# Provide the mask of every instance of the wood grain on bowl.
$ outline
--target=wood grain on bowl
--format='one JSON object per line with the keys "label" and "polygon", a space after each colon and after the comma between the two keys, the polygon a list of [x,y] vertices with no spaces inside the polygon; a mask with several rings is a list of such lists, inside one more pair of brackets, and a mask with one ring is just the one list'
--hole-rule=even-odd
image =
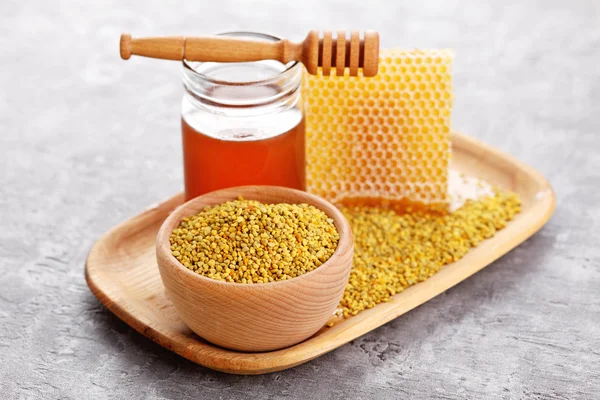
{"label": "wood grain on bowl", "polygon": [[[219,346],[242,351],[264,351],[278,349],[295,344],[313,335],[329,320],[338,305],[347,283],[352,263],[353,251],[352,235],[347,221],[338,209],[323,199],[302,191],[274,186],[247,186],[221,190],[197,197],[179,207],[166,219],[157,236],[156,251],[158,265],[166,292],[182,320],[198,335]],[[285,203],[294,204],[305,203],[316,207],[332,218],[340,237],[336,250],[328,260],[316,269],[292,279],[260,284],[247,284],[219,281],[198,274],[183,266],[171,253],[169,238],[172,232],[179,224],[183,218],[196,214],[205,207],[216,205],[235,200],[239,195],[248,200],[255,200],[265,203]]]}

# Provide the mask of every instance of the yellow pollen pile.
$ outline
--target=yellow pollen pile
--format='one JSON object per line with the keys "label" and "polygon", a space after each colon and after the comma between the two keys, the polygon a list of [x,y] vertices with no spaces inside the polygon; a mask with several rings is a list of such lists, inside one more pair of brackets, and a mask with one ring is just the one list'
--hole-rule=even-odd
{"label": "yellow pollen pile", "polygon": [[451,52],[442,50],[381,50],[378,76],[371,78],[313,76],[305,74],[303,85],[306,117],[307,163],[307,190],[334,202],[349,198],[368,199],[384,198],[394,201],[408,201],[446,210],[448,206],[448,173],[451,153],[450,118],[453,100],[451,71],[453,56]]}
{"label": "yellow pollen pile", "polygon": [[332,219],[319,209],[306,204],[264,204],[257,201],[240,199],[205,208],[197,214],[183,219],[178,228],[174,229],[170,237],[172,255],[184,266],[197,273],[217,280],[247,284],[272,282],[294,278],[317,268],[330,258],[337,247],[339,236]]}
{"label": "yellow pollen pile", "polygon": [[503,228],[520,211],[520,198],[513,193],[496,191],[495,195],[475,200],[469,200],[455,212],[447,215],[437,215],[420,211],[403,214],[397,214],[391,210],[375,207],[342,207],[342,211],[350,223],[354,237],[355,251],[349,282],[340,305],[344,316],[354,315],[363,310],[389,300],[391,296],[401,292],[408,287],[425,280],[439,271],[441,267],[460,259],[471,249]]}

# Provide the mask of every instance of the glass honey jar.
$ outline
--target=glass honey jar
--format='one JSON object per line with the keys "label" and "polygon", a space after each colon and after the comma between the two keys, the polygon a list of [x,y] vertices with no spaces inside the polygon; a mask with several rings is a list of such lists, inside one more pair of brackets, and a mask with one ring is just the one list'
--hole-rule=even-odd
{"label": "glass honey jar", "polygon": [[[208,192],[228,187],[247,185],[275,185],[305,190],[305,128],[300,87],[303,69],[301,62],[291,62],[286,65],[272,60],[238,63],[192,62],[184,60],[182,76],[185,90],[182,102],[182,136],[185,190],[186,201]],[[222,35],[270,41],[277,41],[281,39],[268,35],[245,32],[235,32]]]}

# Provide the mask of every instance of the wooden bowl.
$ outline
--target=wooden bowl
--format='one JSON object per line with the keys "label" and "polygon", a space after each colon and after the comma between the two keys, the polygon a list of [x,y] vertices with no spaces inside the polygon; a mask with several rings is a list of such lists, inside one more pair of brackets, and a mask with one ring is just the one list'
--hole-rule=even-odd
{"label": "wooden bowl", "polygon": [[[272,186],[247,186],[216,191],[193,199],[177,208],[163,223],[158,234],[156,246],[157,259],[160,273],[167,294],[183,321],[197,334],[210,342],[223,347],[243,351],[269,351],[293,345],[310,337],[326,324],[338,305],[347,284],[353,257],[353,241],[349,224],[337,208],[325,200],[302,191]],[[193,272],[182,265],[171,253],[169,239],[171,233],[184,217],[194,215],[207,205],[217,205],[234,199],[239,196],[265,203],[304,203],[312,205],[323,211],[333,220],[340,237],[337,249],[328,261],[314,270],[293,279],[259,284],[245,284],[217,281]]]}

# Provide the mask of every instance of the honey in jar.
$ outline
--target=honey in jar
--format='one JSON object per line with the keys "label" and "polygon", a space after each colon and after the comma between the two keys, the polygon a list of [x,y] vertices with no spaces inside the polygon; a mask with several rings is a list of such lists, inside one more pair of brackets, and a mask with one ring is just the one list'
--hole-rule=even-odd
{"label": "honey in jar", "polygon": [[[182,103],[182,136],[186,200],[211,191],[234,186],[253,185],[275,185],[305,190],[305,132],[300,87],[302,72],[302,65],[295,62],[285,65],[275,61],[263,61],[244,63],[197,63],[184,61],[183,79],[186,90]],[[233,33],[227,35],[272,41],[280,39],[265,35],[246,33]]]}

